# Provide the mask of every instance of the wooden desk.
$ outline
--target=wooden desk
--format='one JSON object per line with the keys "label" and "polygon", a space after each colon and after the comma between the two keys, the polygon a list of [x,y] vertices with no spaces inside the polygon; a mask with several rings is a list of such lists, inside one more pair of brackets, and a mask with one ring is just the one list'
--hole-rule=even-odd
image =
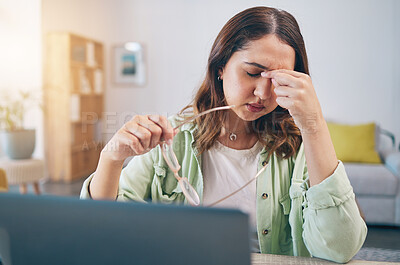
{"label": "wooden desk", "polygon": [[[251,255],[252,261],[251,265],[279,265],[283,264],[288,265],[318,265],[339,264],[332,262],[316,258],[298,257],[278,255],[265,254],[261,254],[253,253]],[[400,264],[396,262],[384,262],[370,261],[356,260],[352,260],[346,264],[355,264],[359,265],[363,264],[372,265],[376,264],[377,265],[389,264],[392,265],[396,264]]]}

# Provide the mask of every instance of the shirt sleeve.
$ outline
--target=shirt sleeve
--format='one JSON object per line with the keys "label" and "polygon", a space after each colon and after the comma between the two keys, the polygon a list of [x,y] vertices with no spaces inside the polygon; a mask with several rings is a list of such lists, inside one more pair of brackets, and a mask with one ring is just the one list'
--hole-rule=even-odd
{"label": "shirt sleeve", "polygon": [[[151,184],[154,174],[153,156],[153,152],[156,152],[155,147],[153,150],[143,155],[138,156],[134,157],[122,171],[120,177],[119,182],[119,186],[117,198],[118,201],[136,201],[145,202],[150,199],[150,188]],[[89,185],[95,173],[92,173],[84,182],[81,190],[80,197],[82,199],[91,199]]]}
{"label": "shirt sleeve", "polygon": [[367,233],[367,228],[365,223],[361,216],[355,200],[354,192],[346,173],[343,163],[339,161],[338,165],[333,174],[320,183],[312,187],[305,191],[303,206],[304,207],[303,214],[304,221],[303,228],[303,237],[305,245],[311,254],[316,257],[331,260],[342,263],[349,261],[359,250],[363,244]]}
{"label": "shirt sleeve", "polygon": [[84,182],[81,189],[80,195],[80,199],[92,199],[90,194],[89,185],[94,175],[94,173],[92,173]]}
{"label": "shirt sleeve", "polygon": [[153,180],[154,174],[154,166],[153,153],[157,151],[155,147],[151,151],[143,155],[138,156],[134,157],[122,171],[120,176],[119,189],[117,199],[119,201],[134,201],[145,202],[151,200],[150,192],[151,190],[151,184]]}

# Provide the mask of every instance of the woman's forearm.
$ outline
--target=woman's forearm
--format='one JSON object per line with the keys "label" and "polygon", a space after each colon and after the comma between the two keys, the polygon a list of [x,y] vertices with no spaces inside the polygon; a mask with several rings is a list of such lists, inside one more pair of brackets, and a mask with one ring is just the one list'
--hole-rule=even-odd
{"label": "woman's forearm", "polygon": [[308,126],[306,131],[302,131],[302,137],[303,139],[309,177],[310,185],[311,186],[318,184],[331,175],[332,175],[338,164],[338,159],[337,159],[333,144],[331,140],[328,128],[325,120],[321,117],[314,120],[315,121],[310,121],[315,125],[311,126]]}
{"label": "woman's forearm", "polygon": [[122,169],[123,165],[123,161],[115,161],[108,159],[106,154],[102,151],[96,171],[91,181],[89,186],[90,194],[93,199],[114,200],[116,199],[118,192],[119,179]]}

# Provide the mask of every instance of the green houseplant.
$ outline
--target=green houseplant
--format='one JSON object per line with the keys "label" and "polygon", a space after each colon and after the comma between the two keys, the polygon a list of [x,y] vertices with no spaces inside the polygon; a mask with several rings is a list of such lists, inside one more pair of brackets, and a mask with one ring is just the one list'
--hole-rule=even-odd
{"label": "green houseplant", "polygon": [[3,96],[0,102],[0,144],[5,154],[12,159],[30,159],[35,148],[35,129],[30,129],[24,128],[23,122],[27,111],[34,106],[35,101],[32,92],[27,92],[19,91],[15,97],[10,97],[9,95]]}

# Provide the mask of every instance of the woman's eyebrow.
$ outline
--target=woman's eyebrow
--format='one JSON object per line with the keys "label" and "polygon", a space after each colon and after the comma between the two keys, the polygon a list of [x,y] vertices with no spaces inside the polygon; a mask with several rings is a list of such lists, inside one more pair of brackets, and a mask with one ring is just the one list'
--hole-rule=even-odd
{"label": "woman's eyebrow", "polygon": [[246,64],[254,66],[265,70],[270,70],[269,68],[260,64],[253,62],[243,62]]}

